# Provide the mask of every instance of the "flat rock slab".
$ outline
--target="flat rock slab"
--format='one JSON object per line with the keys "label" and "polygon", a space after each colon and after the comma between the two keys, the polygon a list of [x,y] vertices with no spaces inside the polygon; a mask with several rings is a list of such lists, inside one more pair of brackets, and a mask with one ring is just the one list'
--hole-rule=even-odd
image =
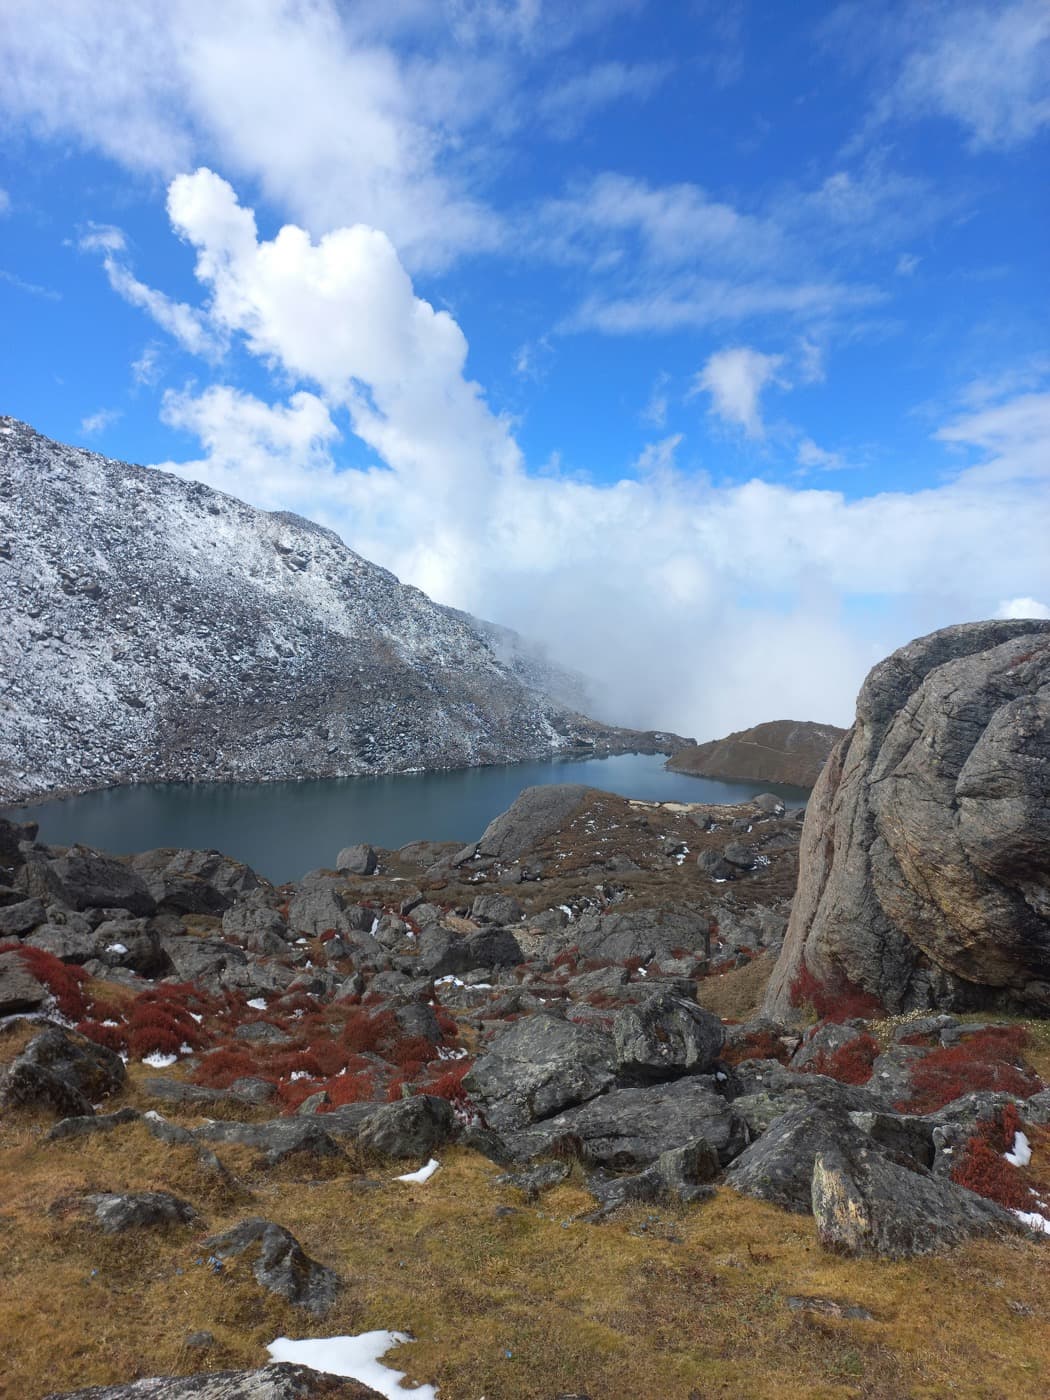
{"label": "flat rock slab", "polygon": [[191,1375],[148,1378],[111,1386],[95,1386],[70,1392],[52,1392],[44,1400],[382,1400],[381,1394],[363,1383],[312,1370],[302,1366],[281,1363],[250,1371],[231,1371]]}
{"label": "flat rock slab", "polygon": [[38,1009],[51,996],[48,987],[32,975],[23,957],[16,950],[0,954],[0,1016]]}
{"label": "flat rock slab", "polygon": [[463,1081],[467,1092],[481,1104],[488,1124],[499,1130],[521,1127],[596,1096],[615,1081],[613,1039],[604,1033],[548,1015],[537,1014],[517,1022],[493,1042],[487,1054],[477,1061]]}
{"label": "flat rock slab", "polygon": [[296,1153],[304,1153],[316,1157],[330,1157],[343,1155],[336,1143],[313,1118],[289,1118],[260,1123],[247,1123],[231,1121],[214,1121],[206,1123],[192,1132],[196,1139],[211,1142],[239,1144],[257,1148],[263,1152],[267,1165],[274,1166]]}

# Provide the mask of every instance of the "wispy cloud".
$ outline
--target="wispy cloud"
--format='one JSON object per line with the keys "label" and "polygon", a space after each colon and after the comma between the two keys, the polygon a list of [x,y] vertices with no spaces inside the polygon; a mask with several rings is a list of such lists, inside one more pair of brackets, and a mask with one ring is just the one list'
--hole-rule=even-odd
{"label": "wispy cloud", "polygon": [[92,414],[85,416],[81,421],[81,431],[89,435],[95,435],[100,433],[120,419],[122,411],[118,409],[104,408]]}
{"label": "wispy cloud", "polygon": [[11,198],[9,192],[4,188],[0,186],[0,217],[6,216],[11,211]]}
{"label": "wispy cloud", "polygon": [[641,101],[652,95],[671,71],[671,65],[664,63],[647,63],[631,64],[614,61],[596,65],[552,83],[540,94],[535,108],[553,136],[568,140],[596,110],[627,99]]}
{"label": "wispy cloud", "polygon": [[711,355],[695,378],[691,394],[703,392],[710,396],[710,412],[728,424],[740,427],[749,438],[760,439],[766,435],[760,405],[761,396],[767,385],[778,382],[778,372],[782,363],[782,356],[765,354],[750,347],[741,346],[724,349]]}
{"label": "wispy cloud", "polygon": [[62,300],[61,293],[51,288],[34,283],[4,269],[0,269],[0,280],[27,294],[54,301]]}

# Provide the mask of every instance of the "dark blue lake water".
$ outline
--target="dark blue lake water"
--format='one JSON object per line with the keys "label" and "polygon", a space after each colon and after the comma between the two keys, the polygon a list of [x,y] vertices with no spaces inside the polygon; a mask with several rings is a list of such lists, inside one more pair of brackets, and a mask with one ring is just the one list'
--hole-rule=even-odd
{"label": "dark blue lake water", "polygon": [[527,786],[549,783],[582,783],[630,797],[693,802],[739,802],[761,791],[774,791],[791,803],[804,804],[809,794],[805,790],[760,783],[732,784],[665,771],[663,757],[632,754],[606,758],[505,765],[427,773],[295,782],[162,784],[116,788],[10,810],[3,815],[40,822],[40,840],[54,844],[82,843],[122,853],[161,847],[216,848],[243,860],[274,882],[300,878],[307,870],[330,864],[342,847],[362,840],[393,849],[416,839],[470,841]]}

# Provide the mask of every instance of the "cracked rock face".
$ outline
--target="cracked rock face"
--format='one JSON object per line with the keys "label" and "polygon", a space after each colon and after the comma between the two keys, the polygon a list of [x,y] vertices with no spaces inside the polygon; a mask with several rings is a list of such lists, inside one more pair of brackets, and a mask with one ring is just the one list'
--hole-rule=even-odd
{"label": "cracked rock face", "polygon": [[1024,620],[968,624],[943,630],[909,644],[872,670],[860,693],[855,724],[832,753],[807,808],[800,854],[800,876],[785,945],[767,993],[766,1014],[783,1018],[791,1012],[791,985],[803,965],[820,981],[831,986],[846,980],[877,996],[891,1012],[931,1006],[953,1008],[995,1003],[1050,1008],[1050,622]]}

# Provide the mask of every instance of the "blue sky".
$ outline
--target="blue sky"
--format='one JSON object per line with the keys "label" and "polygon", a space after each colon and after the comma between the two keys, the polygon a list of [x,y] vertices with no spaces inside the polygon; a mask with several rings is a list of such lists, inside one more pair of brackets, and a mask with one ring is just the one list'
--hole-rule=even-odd
{"label": "blue sky", "polygon": [[294,508],[334,526],[354,547],[440,598],[527,630],[596,678],[597,706],[616,718],[709,735],[769,717],[848,720],[859,679],[888,650],[933,626],[1001,613],[1050,615],[1050,360],[1047,256],[1050,6],[1043,0],[778,5],[687,0],[347,0],[139,3],[5,0],[0,89],[0,409],[61,440],[198,477],[266,508]]}

